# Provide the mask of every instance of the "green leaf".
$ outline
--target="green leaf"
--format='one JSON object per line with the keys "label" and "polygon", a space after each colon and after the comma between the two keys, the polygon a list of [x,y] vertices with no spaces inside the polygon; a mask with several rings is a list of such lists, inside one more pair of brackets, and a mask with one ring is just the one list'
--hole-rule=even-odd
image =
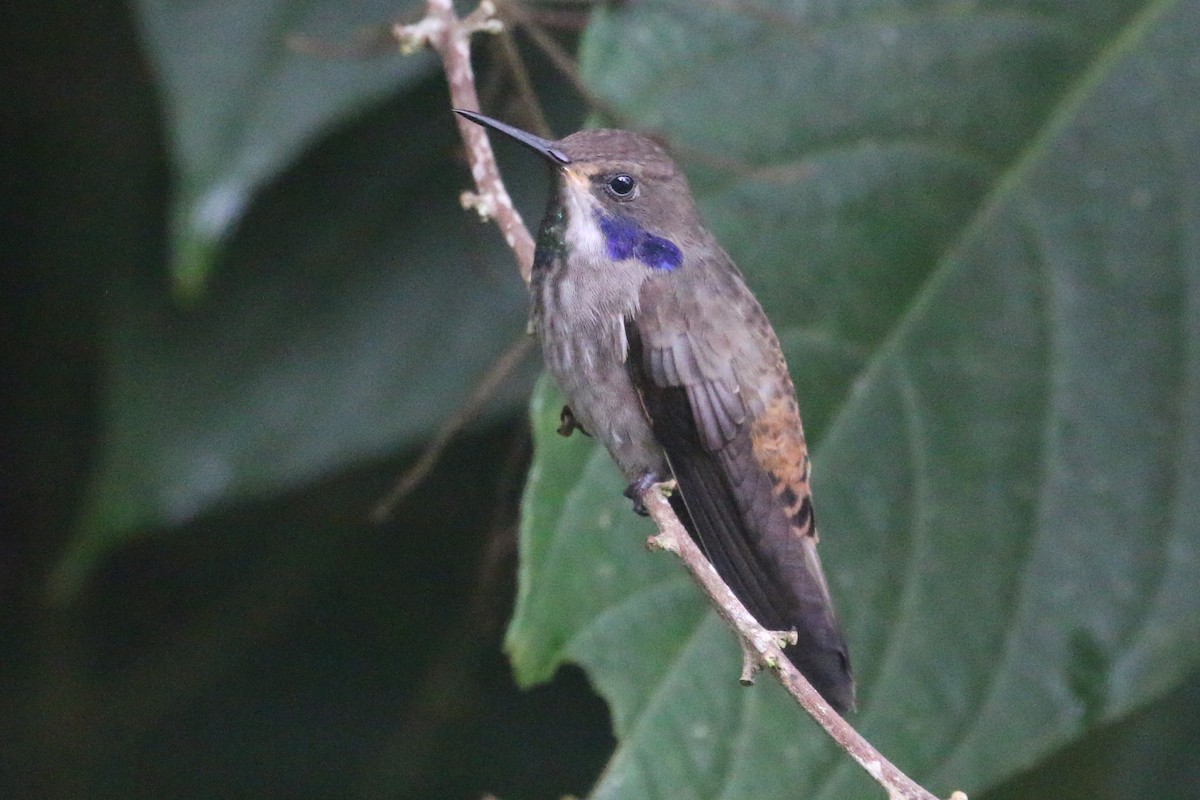
{"label": "green leaf", "polygon": [[289,43],[298,35],[335,45],[353,40],[366,27],[384,30],[404,8],[392,0],[371,0],[349,4],[327,0],[244,0],[234,3],[206,0],[182,3],[165,0],[140,0],[135,4],[148,54],[158,75],[167,114],[171,159],[176,172],[176,197],[173,203],[172,272],[179,293],[193,298],[206,282],[221,243],[242,218],[255,192],[279,173],[334,123],[433,72],[433,58],[403,58],[395,48],[380,58],[352,53],[327,58],[296,50]]}
{"label": "green leaf", "polygon": [[[227,249],[227,272],[197,301],[181,309],[158,275],[133,272],[106,285],[105,372],[102,399],[105,433],[85,514],[53,580],[52,593],[69,598],[103,553],[145,531],[180,524],[201,514],[308,482],[352,464],[415,446],[455,410],[498,355],[524,334],[527,292],[499,235],[459,207],[456,191],[470,180],[447,155],[458,142],[442,85],[432,84],[324,143],[257,204]],[[486,419],[521,408],[531,381],[511,379],[489,404]],[[528,179],[544,186],[541,172]],[[367,508],[345,511],[365,517]],[[402,121],[406,136],[395,136]]]}
{"label": "green leaf", "polygon": [[[1199,1],[1149,3],[846,4],[842,7],[642,3],[599,13],[585,43],[584,68],[594,88],[624,115],[670,136],[713,228],[747,274],[785,343],[815,452],[815,495],[826,570],[846,628],[861,694],[855,725],[887,755],[938,795],[980,792],[1169,691],[1200,663],[1200,293],[1200,98]],[[737,687],[737,647],[671,558],[643,551],[644,524],[630,518],[617,473],[594,442],[554,436],[559,397],[543,386],[533,404],[537,452],[526,496],[519,597],[508,645],[521,680],[541,681],[566,660],[582,664],[612,708],[619,745],[594,797],[868,797],[879,791],[768,679],[750,691]]]}

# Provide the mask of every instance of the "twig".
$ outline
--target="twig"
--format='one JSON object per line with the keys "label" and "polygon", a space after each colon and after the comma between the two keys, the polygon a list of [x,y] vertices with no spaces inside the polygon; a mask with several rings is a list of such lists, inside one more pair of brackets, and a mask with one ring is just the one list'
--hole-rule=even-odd
{"label": "twig", "polygon": [[498,36],[505,71],[497,70],[495,74],[503,76],[501,72],[507,72],[509,78],[514,85],[516,94],[516,102],[521,110],[531,118],[531,123],[527,129],[546,138],[552,138],[550,126],[540,103],[527,65],[519,50],[510,26],[506,22],[506,30]]}
{"label": "twig", "polygon": [[[660,531],[647,542],[652,549],[666,550],[678,555],[697,583],[712,600],[718,613],[729,625],[737,636],[744,655],[743,682],[747,682],[751,675],[764,667],[772,668],[786,689],[844,750],[887,791],[889,800],[938,800],[933,795],[909,778],[880,753],[831,707],[785,655],[782,645],[790,643],[787,634],[767,630],[753,616],[722,579],[678,519],[664,493],[665,483],[650,487],[643,495],[642,502]],[[954,792],[949,800],[967,800],[963,792]]]}
{"label": "twig", "polygon": [[[454,107],[479,110],[479,103],[470,55],[470,37],[476,32],[498,33],[503,29],[492,0],[484,0],[467,18],[458,18],[450,0],[427,0],[425,17],[415,23],[393,25],[392,35],[403,53],[411,54],[426,46],[432,48],[442,60]],[[467,145],[472,174],[477,184],[477,193],[463,193],[461,200],[465,208],[475,208],[483,220],[494,218],[504,234],[506,242],[517,256],[523,279],[528,284],[532,265],[534,245],[531,235],[513,205],[501,178],[486,133],[478,126],[457,117],[460,134]],[[413,465],[400,476],[390,491],[372,509],[370,519],[379,524],[390,518],[397,505],[422,482],[436,464],[449,441],[475,416],[496,389],[528,353],[532,345],[526,336],[502,353],[475,387],[465,404],[446,420]]]}
{"label": "twig", "polygon": [[415,463],[402,474],[387,495],[377,503],[371,513],[371,521],[378,523],[387,522],[399,503],[424,480],[440,458],[451,439],[479,414],[486,403],[517,366],[528,356],[532,348],[532,340],[523,334],[519,339],[513,342],[493,363],[486,374],[473,388],[465,403],[452,415],[446,419],[432,440],[427,444]]}
{"label": "twig", "polygon": [[[393,30],[403,52],[412,52],[424,46],[432,48],[442,61],[448,83],[453,107],[476,111],[480,109],[470,57],[470,36],[477,31],[496,32],[502,29],[493,0],[483,0],[471,14],[460,19],[454,11],[452,0],[426,0],[426,17],[413,25],[396,25]],[[529,284],[535,247],[533,238],[513,204],[501,179],[486,131],[481,127],[460,117],[457,122],[460,135],[465,143],[472,176],[478,189],[475,193],[464,192],[461,198],[464,207],[476,209],[482,219],[494,219],[516,257],[522,279]]]}
{"label": "twig", "polygon": [[532,42],[585,101],[590,110],[598,113],[607,120],[620,127],[630,127],[620,112],[610,103],[587,86],[580,75],[577,65],[570,57],[567,52],[542,26],[535,15],[520,2],[505,3],[503,11],[505,17],[528,36]]}
{"label": "twig", "polygon": [[[662,484],[650,487],[641,498],[660,532],[649,540],[651,547],[675,552],[737,636],[744,655],[743,681],[750,681],[754,673],[765,666],[773,669],[787,690],[845,751],[887,791],[889,800],[938,800],[900,771],[833,710],[783,653],[782,646],[789,642],[789,634],[769,631],[759,624],[719,575],[691,538],[671,508]],[[449,82],[453,106],[478,111],[478,102],[470,62],[469,37],[477,30],[493,30],[495,8],[491,0],[482,0],[476,11],[460,21],[448,0],[427,0],[427,17],[413,26],[397,26],[396,33],[403,46],[427,43],[441,56]],[[514,210],[500,176],[484,128],[459,120],[459,129],[467,145],[472,172],[478,191],[472,205],[496,219],[516,257],[524,280],[528,283],[533,257],[533,239]],[[967,800],[966,795],[956,790],[949,800]]]}

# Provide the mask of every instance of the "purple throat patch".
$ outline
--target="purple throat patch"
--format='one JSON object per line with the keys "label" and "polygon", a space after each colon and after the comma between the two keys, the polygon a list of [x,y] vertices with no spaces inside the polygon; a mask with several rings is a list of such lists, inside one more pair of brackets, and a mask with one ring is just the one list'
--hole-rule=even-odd
{"label": "purple throat patch", "polygon": [[682,251],[673,243],[666,239],[647,232],[635,222],[625,217],[607,215],[600,211],[596,211],[597,221],[605,238],[608,257],[615,260],[636,259],[649,268],[669,271],[678,267],[682,261]]}

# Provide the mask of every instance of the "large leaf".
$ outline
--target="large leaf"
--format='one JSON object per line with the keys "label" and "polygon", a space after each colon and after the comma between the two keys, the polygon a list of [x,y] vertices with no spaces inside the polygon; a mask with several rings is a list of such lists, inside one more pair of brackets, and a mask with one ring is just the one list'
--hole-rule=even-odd
{"label": "large leaf", "polygon": [[[525,290],[501,237],[459,206],[456,193],[470,182],[465,169],[452,158],[458,141],[442,82],[433,79],[323,142],[263,193],[225,250],[219,275],[200,298],[180,308],[161,274],[150,270],[119,275],[106,286],[105,362],[102,397],[105,433],[89,500],[78,533],[55,578],[55,591],[68,595],[101,553],[139,533],[180,523],[217,507],[258,498],[360,461],[415,446],[457,408],[497,355],[524,334]],[[526,381],[511,381],[489,407],[489,415],[517,411],[528,394]],[[540,168],[513,187],[518,200],[545,186]]]}
{"label": "large leaf", "polygon": [[[1165,693],[1200,662],[1200,298],[1200,202],[1200,96],[1196,92],[1200,1],[1150,3],[846,4],[845,10],[657,2],[600,14],[586,40],[585,69],[595,88],[626,115],[669,134],[682,154],[709,220],[757,289],[785,343],[816,451],[815,488],[826,568],[846,626],[861,690],[856,725],[891,757],[943,797],[953,788],[980,792],[1065,744]],[[642,550],[646,525],[630,516],[617,474],[594,443],[553,436],[559,398],[544,386],[533,405],[538,450],[526,496],[520,593],[508,645],[521,680],[538,682],[566,660],[582,663],[612,708],[620,746],[594,792],[597,797],[873,796],[867,780],[765,679],[753,691],[737,688],[737,649],[675,563]]]}
{"label": "large leaf", "polygon": [[138,0],[136,4],[147,52],[157,72],[164,100],[171,153],[177,181],[172,217],[172,265],[174,278],[184,293],[194,294],[207,278],[221,242],[244,215],[256,190],[275,176],[334,122],[432,71],[432,58],[364,57],[366,53],[347,52],[340,57],[318,58],[291,45],[301,35],[334,48],[371,28],[382,31],[400,12],[417,6],[388,0],[360,0],[352,4],[327,0],[201,0],[183,3],[166,0]]}

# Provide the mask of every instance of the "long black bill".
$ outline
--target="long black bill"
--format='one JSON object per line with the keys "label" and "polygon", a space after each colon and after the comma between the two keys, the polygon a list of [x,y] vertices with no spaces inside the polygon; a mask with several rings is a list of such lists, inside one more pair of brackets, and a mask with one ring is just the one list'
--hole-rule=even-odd
{"label": "long black bill", "polygon": [[560,150],[555,147],[553,142],[476,112],[460,109],[453,109],[456,113],[482,126],[490,128],[507,136],[524,145],[545,158],[558,165],[566,165],[572,162],[570,158]]}

